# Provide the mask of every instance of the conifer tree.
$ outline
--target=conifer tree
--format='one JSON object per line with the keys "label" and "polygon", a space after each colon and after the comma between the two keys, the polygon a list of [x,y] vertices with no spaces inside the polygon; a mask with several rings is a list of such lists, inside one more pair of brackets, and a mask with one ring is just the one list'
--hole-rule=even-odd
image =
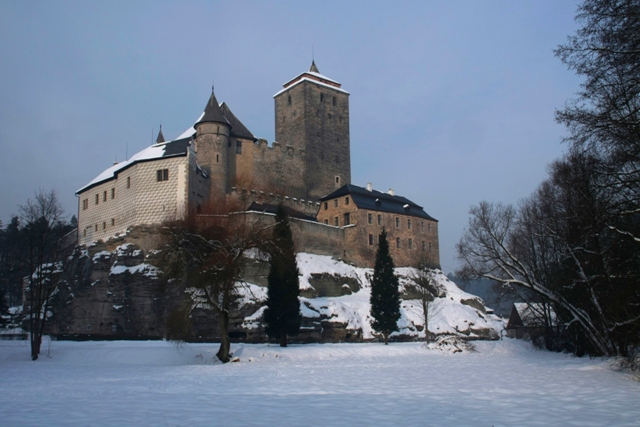
{"label": "conifer tree", "polygon": [[268,276],[268,295],[264,319],[266,324],[266,331],[268,335],[280,340],[280,347],[287,347],[287,335],[296,335],[300,328],[301,316],[299,298],[299,273],[296,261],[293,239],[287,214],[281,204],[276,212],[276,223],[273,233],[273,239],[270,249],[270,270]]}
{"label": "conifer tree", "polygon": [[385,345],[388,345],[389,335],[393,332],[398,330],[397,321],[400,317],[400,301],[398,288],[400,283],[394,273],[394,265],[393,260],[389,252],[386,230],[383,228],[376,255],[373,278],[371,282],[371,295],[370,299],[372,320],[371,324],[374,329],[383,335]]}

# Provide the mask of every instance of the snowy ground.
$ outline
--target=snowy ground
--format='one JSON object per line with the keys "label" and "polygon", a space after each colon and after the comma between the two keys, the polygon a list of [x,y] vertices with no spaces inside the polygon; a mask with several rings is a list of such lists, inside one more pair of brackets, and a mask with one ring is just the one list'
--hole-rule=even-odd
{"label": "snowy ground", "polygon": [[454,354],[425,349],[420,343],[376,344],[324,344],[293,346],[285,349],[264,345],[233,345],[232,349],[241,362],[223,365],[214,362],[216,346],[209,344],[190,344],[179,348],[168,342],[55,342],[43,344],[43,357],[34,363],[29,360],[28,341],[0,341],[0,426],[248,426],[252,425],[283,426],[640,426],[640,384],[629,375],[612,369],[609,361],[584,359],[532,349],[529,343],[507,339],[503,341],[476,342],[478,352]]}

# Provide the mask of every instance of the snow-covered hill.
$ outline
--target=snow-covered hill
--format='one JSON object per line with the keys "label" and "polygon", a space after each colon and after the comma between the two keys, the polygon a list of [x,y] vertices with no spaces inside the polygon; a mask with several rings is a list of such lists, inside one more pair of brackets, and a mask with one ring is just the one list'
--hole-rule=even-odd
{"label": "snow-covered hill", "polygon": [[[370,297],[372,269],[354,267],[327,256],[299,253],[297,259],[300,275],[301,298],[301,311],[306,323],[306,328],[312,329],[315,324],[324,329],[331,328],[344,331],[345,340],[370,340],[375,339],[370,323]],[[436,335],[450,334],[473,339],[497,339],[503,327],[502,319],[492,314],[487,314],[482,299],[461,290],[440,271],[435,278],[436,286],[439,290],[440,296],[433,301],[430,308],[429,331]],[[400,277],[401,291],[401,317],[398,323],[399,330],[391,336],[398,340],[410,340],[421,339],[425,337],[422,301],[416,298],[415,270],[409,268],[398,268],[395,273]],[[262,304],[266,298],[265,288],[249,283],[245,292],[245,303]],[[260,328],[264,307],[244,319],[243,327],[250,331]]]}

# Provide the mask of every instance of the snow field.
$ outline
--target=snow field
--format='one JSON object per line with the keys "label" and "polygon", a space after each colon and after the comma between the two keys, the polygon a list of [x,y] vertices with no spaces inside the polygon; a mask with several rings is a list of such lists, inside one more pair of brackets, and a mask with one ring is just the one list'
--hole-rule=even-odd
{"label": "snow field", "polygon": [[640,384],[629,375],[612,370],[610,361],[585,359],[533,349],[530,343],[506,339],[502,341],[474,342],[478,351],[453,354],[425,349],[422,343],[362,344],[320,344],[292,346],[285,349],[276,346],[235,344],[231,347],[239,362],[222,365],[215,360],[216,344],[186,344],[179,347],[167,342],[44,342],[41,360],[29,361],[28,343],[23,341],[0,341],[0,424],[10,426],[159,426],[212,426],[216,425],[267,426],[333,425],[340,426],[640,426]]}

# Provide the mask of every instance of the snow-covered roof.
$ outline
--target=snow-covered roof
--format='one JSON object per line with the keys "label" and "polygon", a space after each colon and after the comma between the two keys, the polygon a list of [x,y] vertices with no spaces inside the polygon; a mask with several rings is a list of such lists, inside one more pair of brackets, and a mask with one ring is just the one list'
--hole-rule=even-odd
{"label": "snow-covered roof", "polygon": [[[287,86],[278,92],[273,96],[274,98],[282,93],[295,86],[301,83],[307,81],[331,89],[348,94],[350,93],[339,87],[328,84],[312,78],[307,77],[303,77],[295,82]],[[318,74],[317,73],[305,72],[300,75]]]}
{"label": "snow-covered roof", "polygon": [[195,123],[198,123],[203,118],[204,114],[204,112],[203,112],[194,123],[194,124],[181,134],[177,139],[180,139],[189,138],[195,135],[196,131],[194,125],[195,127]]}
{"label": "snow-covered roof", "polygon": [[130,159],[116,164],[108,168],[87,184],[76,191],[77,195],[99,184],[115,178],[119,172],[136,163],[170,157],[183,156],[187,154],[188,147],[190,142],[190,138],[183,138],[158,144],[152,145],[133,155]]}
{"label": "snow-covered roof", "polygon": [[556,314],[552,307],[547,304],[541,303],[514,303],[514,307],[521,319],[523,326],[529,327],[544,326],[545,322],[544,318],[548,315],[552,323],[556,323]]}

